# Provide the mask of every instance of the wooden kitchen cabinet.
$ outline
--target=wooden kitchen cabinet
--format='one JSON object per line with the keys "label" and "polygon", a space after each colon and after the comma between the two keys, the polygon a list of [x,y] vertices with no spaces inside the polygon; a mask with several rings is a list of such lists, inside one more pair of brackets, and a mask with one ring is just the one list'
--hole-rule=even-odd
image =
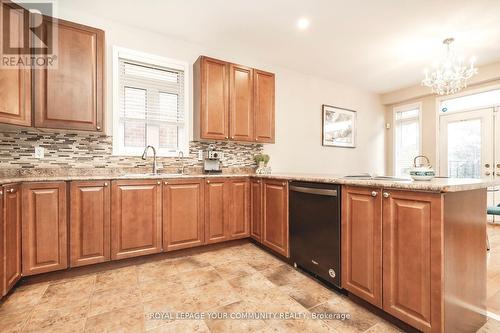
{"label": "wooden kitchen cabinet", "polygon": [[70,183],[70,266],[74,267],[105,262],[110,260],[110,212],[111,207],[110,196],[110,181],[75,181]]}
{"label": "wooden kitchen cabinet", "polygon": [[288,212],[288,185],[287,181],[266,179],[263,184],[263,219],[262,244],[282,255],[289,258],[289,235]]}
{"label": "wooden kitchen cabinet", "polygon": [[254,131],[254,138],[256,142],[263,143],[275,143],[275,74],[266,72],[259,70],[254,70]]}
{"label": "wooden kitchen cabinet", "polygon": [[230,116],[229,114],[230,124],[229,132],[231,140],[240,141],[254,141],[254,131],[253,78],[253,69],[245,66],[230,64],[229,69],[230,73],[229,78],[230,106],[229,105]]}
{"label": "wooden kitchen cabinet", "polygon": [[262,221],[263,223],[262,214],[263,203],[262,188],[262,181],[259,179],[252,179],[250,184],[251,190],[251,196],[250,194],[251,202],[251,213],[250,222],[251,220],[250,236],[254,239],[260,242],[262,235]]}
{"label": "wooden kitchen cabinet", "polygon": [[233,239],[244,238],[249,237],[250,233],[250,185],[248,179],[231,179],[228,181],[229,191],[229,197],[230,199],[228,208],[229,208],[228,218],[229,220],[229,226],[228,230],[230,234],[228,238]]}
{"label": "wooden kitchen cabinet", "polygon": [[405,191],[384,191],[383,208],[383,309],[394,316],[422,331],[427,332],[441,330],[442,315],[441,288],[441,258],[444,251],[442,241],[442,206],[441,193],[424,193]]}
{"label": "wooden kitchen cabinet", "polygon": [[21,193],[19,184],[4,185],[0,187],[0,275],[1,281],[0,290],[1,296],[6,295],[21,277],[22,270],[21,263]]}
{"label": "wooden kitchen cabinet", "polygon": [[205,182],[205,235],[206,243],[215,243],[228,240],[230,236],[229,227],[229,214],[227,206],[230,198],[227,183],[227,179],[221,178],[215,179],[207,179]]}
{"label": "wooden kitchen cabinet", "polygon": [[203,180],[199,179],[187,179],[185,180],[169,180],[164,182],[163,189],[163,246],[166,251],[174,250],[202,245],[205,243],[204,212],[204,193]]}
{"label": "wooden kitchen cabinet", "polygon": [[[9,68],[4,67],[0,69],[0,123],[16,125],[31,126],[31,67],[20,65]],[[9,31],[3,33],[10,36],[10,42],[19,50],[11,50],[9,54],[7,49],[8,45],[4,45],[4,55],[16,57],[25,55],[29,56],[28,37],[28,27],[25,23],[29,21],[29,12],[14,3],[4,1],[0,1],[0,18],[7,20],[4,29],[9,26]]]}
{"label": "wooden kitchen cabinet", "polygon": [[39,183],[24,183],[22,186],[22,271],[24,276],[64,269],[68,267],[68,262],[67,249],[68,245],[67,238],[67,217],[66,182],[41,182]]}
{"label": "wooden kitchen cabinet", "polygon": [[341,228],[342,234],[342,284],[344,289],[381,308],[382,304],[382,199],[381,190],[376,188],[351,187],[345,186],[342,191],[342,212],[341,216],[342,222]]}
{"label": "wooden kitchen cabinet", "polygon": [[111,257],[113,260],[134,257],[161,252],[162,250],[162,219],[161,196],[161,182],[156,180],[120,180],[116,181],[112,181],[111,198]]}
{"label": "wooden kitchen cabinet", "polygon": [[33,69],[34,91],[34,105],[35,127],[95,131],[103,131],[104,85],[104,31],[79,24],[44,16],[43,24],[37,28],[37,33],[46,36],[48,30],[54,27],[57,31],[57,59],[53,68],[37,68]]}
{"label": "wooden kitchen cabinet", "polygon": [[274,74],[244,66],[206,57],[201,55],[194,65],[194,140],[228,140],[248,142],[274,143],[275,139],[275,78]]}
{"label": "wooden kitchen cabinet", "polygon": [[194,134],[196,139],[225,140],[229,138],[229,66],[226,62],[202,56],[198,59],[194,65],[194,108],[195,112],[194,121]]}

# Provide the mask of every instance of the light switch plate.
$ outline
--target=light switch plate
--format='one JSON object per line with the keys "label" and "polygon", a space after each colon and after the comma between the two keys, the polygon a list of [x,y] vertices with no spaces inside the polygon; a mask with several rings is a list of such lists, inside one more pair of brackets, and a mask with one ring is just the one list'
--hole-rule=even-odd
{"label": "light switch plate", "polygon": [[44,157],[44,148],[39,146],[35,146],[34,152],[35,158],[39,159],[43,159]]}

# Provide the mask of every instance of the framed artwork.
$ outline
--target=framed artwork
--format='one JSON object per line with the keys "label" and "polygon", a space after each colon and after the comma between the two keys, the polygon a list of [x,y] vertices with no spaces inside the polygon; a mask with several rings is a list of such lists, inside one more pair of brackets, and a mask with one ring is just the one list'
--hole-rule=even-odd
{"label": "framed artwork", "polygon": [[322,105],[322,112],[323,114],[322,119],[322,142],[323,146],[344,147],[355,148],[356,140],[356,111],[327,105]]}

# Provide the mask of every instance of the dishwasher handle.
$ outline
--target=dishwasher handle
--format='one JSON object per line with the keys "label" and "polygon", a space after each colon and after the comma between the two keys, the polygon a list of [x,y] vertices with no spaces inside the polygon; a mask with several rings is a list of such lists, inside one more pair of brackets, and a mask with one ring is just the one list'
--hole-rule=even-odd
{"label": "dishwasher handle", "polygon": [[291,185],[293,186],[289,186],[289,190],[291,191],[304,193],[328,196],[337,197],[338,192],[337,191],[337,190],[328,189],[312,188],[307,187],[295,186]]}

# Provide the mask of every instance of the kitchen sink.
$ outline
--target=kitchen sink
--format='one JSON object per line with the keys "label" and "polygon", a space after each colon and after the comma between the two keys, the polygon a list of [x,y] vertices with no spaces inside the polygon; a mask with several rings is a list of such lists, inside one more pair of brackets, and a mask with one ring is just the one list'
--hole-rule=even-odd
{"label": "kitchen sink", "polygon": [[367,174],[361,174],[357,175],[348,175],[343,177],[343,179],[364,180],[373,180],[392,181],[411,181],[411,179],[409,178],[404,178],[392,176],[374,176]]}

